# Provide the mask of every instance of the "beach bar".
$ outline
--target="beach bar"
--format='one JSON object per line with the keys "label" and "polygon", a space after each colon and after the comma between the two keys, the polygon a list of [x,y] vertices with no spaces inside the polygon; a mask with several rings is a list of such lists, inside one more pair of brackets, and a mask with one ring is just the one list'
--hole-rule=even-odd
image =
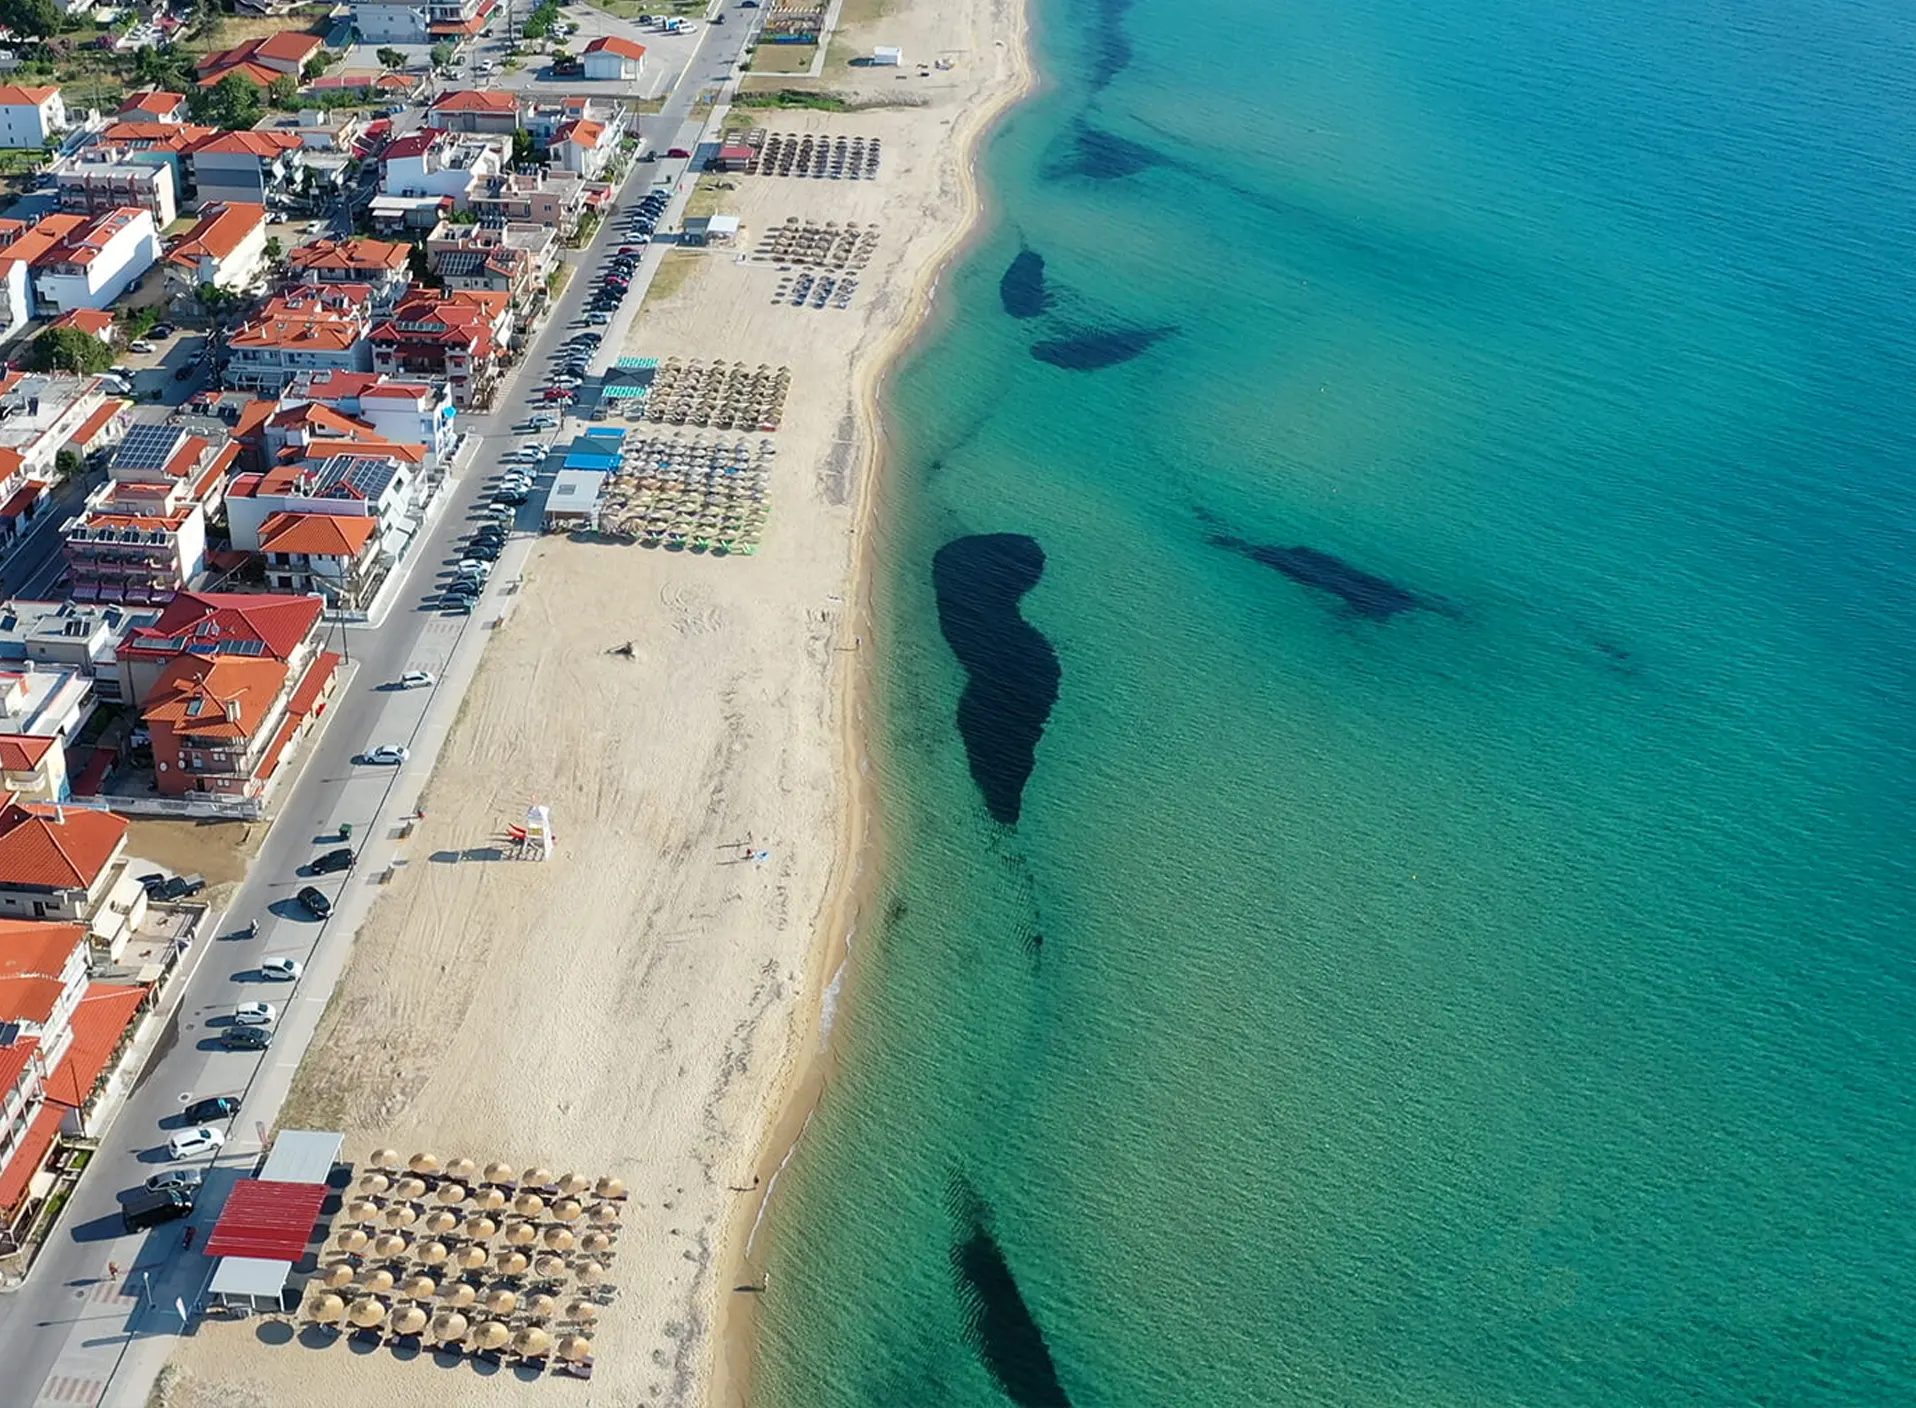
{"label": "beach bar", "polygon": [[548,492],[544,508],[543,520],[545,532],[591,531],[597,529],[604,488],[609,476],[606,471],[567,468],[557,473]]}

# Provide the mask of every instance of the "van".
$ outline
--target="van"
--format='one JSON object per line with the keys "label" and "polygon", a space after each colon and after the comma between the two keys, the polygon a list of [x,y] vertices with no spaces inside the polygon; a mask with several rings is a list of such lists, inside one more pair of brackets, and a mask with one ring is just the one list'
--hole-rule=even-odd
{"label": "van", "polygon": [[137,1192],[126,1201],[122,1208],[123,1227],[127,1233],[135,1233],[189,1216],[194,1208],[194,1199],[187,1190],[175,1186]]}

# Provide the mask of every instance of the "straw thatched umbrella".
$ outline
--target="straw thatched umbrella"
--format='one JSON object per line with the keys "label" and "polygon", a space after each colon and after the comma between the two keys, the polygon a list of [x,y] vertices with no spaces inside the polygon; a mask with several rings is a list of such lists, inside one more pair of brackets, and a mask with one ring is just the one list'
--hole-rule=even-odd
{"label": "straw thatched umbrella", "polygon": [[602,1281],[606,1270],[600,1262],[590,1260],[580,1262],[575,1270],[576,1277],[582,1284],[591,1285]]}
{"label": "straw thatched umbrella", "polygon": [[544,1199],[532,1192],[523,1192],[513,1202],[514,1211],[526,1217],[538,1217],[544,1210],[546,1205]]}
{"label": "straw thatched umbrella", "polygon": [[583,1205],[574,1198],[562,1198],[552,1207],[552,1216],[564,1223],[576,1222],[584,1213]]}
{"label": "straw thatched umbrella", "polygon": [[439,1161],[437,1157],[429,1152],[422,1151],[411,1156],[406,1165],[413,1174],[428,1174],[436,1172],[439,1167]]}
{"label": "straw thatched umbrella", "polygon": [[543,1293],[535,1293],[528,1298],[523,1309],[526,1316],[538,1319],[549,1319],[556,1310],[557,1302],[551,1295]]}
{"label": "straw thatched umbrella", "polygon": [[414,1201],[422,1199],[427,1191],[427,1186],[422,1179],[412,1176],[399,1178],[393,1189],[393,1196],[399,1200]]}
{"label": "straw thatched umbrella", "polygon": [[370,1267],[363,1271],[359,1278],[359,1285],[367,1292],[377,1294],[389,1291],[394,1283],[394,1278],[390,1270],[384,1267]]}
{"label": "straw thatched umbrella", "polygon": [[386,1317],[386,1306],[375,1297],[361,1297],[353,1301],[348,1308],[346,1314],[350,1323],[363,1328],[369,1328],[380,1324]]}
{"label": "straw thatched umbrella", "polygon": [[596,1229],[585,1232],[579,1239],[579,1249],[595,1257],[608,1251],[612,1244],[612,1237],[606,1232]]}
{"label": "straw thatched umbrella", "polygon": [[368,1199],[355,1199],[347,1204],[344,1210],[344,1216],[349,1222],[370,1223],[378,1218],[380,1209],[378,1204]]}
{"label": "straw thatched umbrella", "polygon": [[436,1266],[444,1263],[449,1257],[450,1253],[445,1243],[437,1240],[422,1243],[416,1250],[415,1254],[420,1262],[430,1266]]}
{"label": "straw thatched umbrella", "polygon": [[598,1307],[590,1301],[576,1300],[566,1305],[565,1318],[574,1322],[589,1323],[596,1321],[599,1315]]}
{"label": "straw thatched umbrella", "polygon": [[552,1346],[552,1336],[542,1328],[534,1326],[522,1329],[513,1336],[512,1348],[515,1353],[525,1357],[538,1357],[549,1353]]}
{"label": "straw thatched umbrella", "polygon": [[442,1204],[455,1205],[467,1199],[468,1191],[464,1185],[453,1181],[446,1181],[436,1191],[435,1196]]}
{"label": "straw thatched umbrella", "polygon": [[594,1186],[594,1193],[599,1199],[606,1200],[618,1199],[626,1195],[626,1186],[618,1177],[607,1175],[599,1178]]}
{"label": "straw thatched umbrella", "polygon": [[365,1174],[358,1181],[359,1190],[370,1195],[382,1194],[389,1190],[392,1180],[384,1173],[373,1171]]}
{"label": "straw thatched umbrella", "polygon": [[475,1270],[485,1265],[489,1259],[489,1254],[484,1246],[474,1243],[463,1247],[456,1253],[455,1260],[457,1266],[468,1270]]}
{"label": "straw thatched umbrella", "polygon": [[441,1299],[446,1305],[462,1309],[474,1305],[477,1300],[477,1289],[471,1284],[463,1281],[454,1283],[444,1290]]}
{"label": "straw thatched umbrella", "polygon": [[415,1300],[431,1298],[436,1294],[437,1284],[433,1277],[422,1273],[415,1273],[404,1282],[401,1287],[403,1294]]}
{"label": "straw thatched umbrella", "polygon": [[475,1176],[478,1170],[477,1162],[470,1157],[460,1156],[449,1162],[444,1169],[446,1176],[465,1182],[470,1182]]}
{"label": "straw thatched umbrella", "polygon": [[523,1187],[539,1188],[543,1189],[551,1186],[555,1180],[551,1171],[540,1166],[535,1166],[522,1176],[521,1183]]}
{"label": "straw thatched umbrella", "polygon": [[593,1205],[590,1210],[589,1215],[592,1221],[601,1225],[607,1225],[617,1222],[620,1214],[619,1204],[607,1202],[602,1202]]}
{"label": "straw thatched umbrella", "polygon": [[324,1286],[335,1288],[346,1286],[354,1280],[356,1275],[356,1269],[349,1261],[339,1261],[325,1268],[319,1279]]}
{"label": "straw thatched umbrella", "polygon": [[309,1318],[320,1323],[330,1324],[338,1321],[345,1315],[346,1303],[340,1296],[328,1292],[313,1297],[306,1302],[305,1311]]}
{"label": "straw thatched umbrella", "polygon": [[343,1251],[356,1254],[363,1251],[370,1243],[369,1234],[357,1227],[350,1227],[340,1233],[337,1239],[338,1244]]}
{"label": "straw thatched umbrella", "polygon": [[475,1198],[476,1205],[486,1211],[496,1211],[504,1208],[508,1202],[507,1194],[501,1189],[496,1187],[486,1187]]}
{"label": "straw thatched umbrella", "polygon": [[591,1356],[592,1350],[591,1340],[585,1336],[573,1334],[561,1337],[558,1343],[558,1354],[569,1361],[579,1362]]}
{"label": "straw thatched umbrella", "polygon": [[512,1165],[499,1160],[486,1164],[483,1174],[484,1182],[496,1184],[510,1184],[516,1182],[518,1170]]}
{"label": "straw thatched umbrella", "polygon": [[554,1251],[566,1251],[571,1249],[574,1243],[574,1236],[567,1227],[554,1225],[546,1228],[542,1237],[543,1245]]}
{"label": "straw thatched umbrella", "polygon": [[401,1166],[398,1151],[387,1148],[375,1151],[368,1159],[369,1168],[396,1172]]}
{"label": "straw thatched umbrella", "polygon": [[406,1306],[392,1312],[389,1322],[389,1326],[393,1333],[404,1336],[416,1335],[426,1328],[428,1321],[427,1312],[416,1306]]}
{"label": "straw thatched umbrella", "polygon": [[488,1350],[497,1349],[505,1345],[511,1339],[511,1332],[505,1324],[495,1320],[482,1321],[473,1333],[473,1341],[479,1348]]}
{"label": "straw thatched umbrella", "polygon": [[582,1174],[575,1172],[567,1172],[558,1180],[557,1189],[562,1195],[575,1196],[584,1192],[589,1185],[589,1180]]}
{"label": "straw thatched umbrella", "polygon": [[449,1233],[459,1225],[459,1217],[449,1210],[439,1209],[431,1213],[425,1220],[425,1230],[435,1236]]}
{"label": "straw thatched umbrella", "polygon": [[528,1221],[513,1221],[504,1228],[504,1239],[510,1246],[527,1246],[537,1239],[537,1226]]}
{"label": "straw thatched umbrella", "polygon": [[537,1257],[533,1264],[534,1273],[543,1278],[552,1279],[563,1276],[566,1272],[567,1264],[563,1258],[550,1252]]}
{"label": "straw thatched umbrella", "polygon": [[497,1254],[496,1264],[501,1274],[508,1276],[523,1275],[529,1264],[528,1259],[523,1253],[512,1250],[506,1250]]}
{"label": "straw thatched umbrella", "polygon": [[487,1239],[497,1234],[498,1226],[491,1218],[481,1215],[474,1215],[466,1219],[463,1225],[463,1229],[466,1235],[478,1239]]}
{"label": "straw thatched umbrella", "polygon": [[454,1341],[463,1338],[469,1327],[467,1317],[456,1311],[442,1310],[431,1320],[430,1331],[433,1338],[442,1343]]}
{"label": "straw thatched umbrella", "polygon": [[409,1204],[404,1202],[390,1204],[382,1213],[382,1219],[386,1226],[394,1228],[410,1226],[418,1220],[418,1211]]}
{"label": "straw thatched umbrella", "polygon": [[397,1233],[383,1233],[375,1239],[372,1245],[373,1255],[388,1258],[400,1256],[405,1252],[409,1245],[408,1239]]}
{"label": "straw thatched umbrella", "polygon": [[509,1289],[499,1288],[489,1293],[485,1299],[485,1304],[489,1313],[498,1316],[510,1315],[518,1306],[518,1295]]}

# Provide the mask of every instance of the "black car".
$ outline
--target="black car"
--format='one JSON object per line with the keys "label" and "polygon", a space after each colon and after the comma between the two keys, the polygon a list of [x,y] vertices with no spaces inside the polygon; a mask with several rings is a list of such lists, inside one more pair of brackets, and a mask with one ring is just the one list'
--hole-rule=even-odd
{"label": "black car", "polygon": [[183,381],[189,379],[197,369],[197,364],[190,363],[182,365],[176,369],[172,378],[177,381]]}
{"label": "black car", "polygon": [[238,1097],[220,1096],[200,1100],[188,1106],[183,1115],[185,1123],[191,1127],[227,1119],[237,1113],[241,1103]]}
{"label": "black car", "polygon": [[301,887],[295,898],[298,902],[312,917],[323,920],[330,915],[332,907],[330,900],[320,891],[312,886]]}
{"label": "black car", "polygon": [[350,848],[342,847],[325,852],[312,861],[309,868],[312,874],[326,874],[349,869],[355,861],[355,852]]}
{"label": "black car", "polygon": [[501,548],[496,544],[488,542],[473,545],[469,550],[470,555],[473,559],[481,561],[496,561],[501,553]]}
{"label": "black car", "polygon": [[154,325],[149,331],[148,336],[154,338],[165,338],[170,337],[175,333],[176,329],[173,325],[162,322]]}
{"label": "black car", "polygon": [[219,1039],[222,1047],[229,1050],[265,1050],[271,1045],[273,1028],[257,1026],[234,1026],[223,1029]]}

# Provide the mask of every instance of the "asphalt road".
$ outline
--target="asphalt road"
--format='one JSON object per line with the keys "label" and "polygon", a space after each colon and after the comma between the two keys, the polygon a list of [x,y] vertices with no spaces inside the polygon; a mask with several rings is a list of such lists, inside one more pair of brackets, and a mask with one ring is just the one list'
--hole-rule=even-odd
{"label": "asphalt road", "polygon": [[[445,509],[430,526],[397,600],[380,628],[334,633],[352,665],[296,778],[276,800],[277,818],[215,937],[186,954],[173,1023],[114,1121],[25,1285],[0,1297],[0,1351],[10,1403],[141,1403],[181,1324],[174,1299],[193,1303],[211,1263],[184,1248],[181,1223],[130,1236],[121,1229],[119,1205],[149,1174],[169,1165],[164,1143],[186,1103],[209,1095],[236,1094],[244,1100],[191,1225],[204,1234],[223,1185],[251,1170],[346,954],[352,929],[377,892],[366,863],[343,875],[309,878],[298,871],[334,843],[341,822],[354,823],[356,846],[391,852],[385,820],[422,785],[437,741],[449,729],[486,624],[526,553],[523,536],[505,554],[477,614],[444,613],[436,604],[504,449],[528,439],[511,430],[531,413],[559,343],[575,331],[608,247],[628,238],[622,209],[573,260],[582,266],[490,414],[461,417],[465,432],[484,437],[477,458],[464,466]],[[265,1053],[227,1052],[217,1044],[236,1003],[260,1000],[281,1004],[280,1039]],[[707,27],[696,71],[713,75],[735,66],[749,24]],[[661,148],[687,124],[695,85],[686,85],[648,125]],[[299,957],[308,970],[298,984],[263,982],[257,966],[266,957]],[[293,896],[307,882],[335,898],[338,912],[323,925],[306,915]],[[416,756],[401,768],[364,765],[357,755],[384,742],[412,745]],[[618,355],[619,335],[644,295],[641,276],[594,364]],[[408,669],[430,669],[440,678],[434,688],[399,690],[390,686]],[[663,173],[643,163],[628,176],[621,206]],[[533,531],[543,483],[518,526]],[[257,919],[257,938],[224,937]]]}

